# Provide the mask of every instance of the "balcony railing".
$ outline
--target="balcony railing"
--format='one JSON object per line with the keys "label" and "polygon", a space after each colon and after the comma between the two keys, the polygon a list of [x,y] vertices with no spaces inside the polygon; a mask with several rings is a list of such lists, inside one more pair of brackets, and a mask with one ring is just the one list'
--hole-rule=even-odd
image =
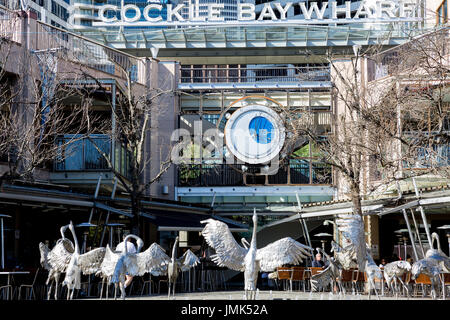
{"label": "balcony railing", "polygon": [[[106,154],[111,160],[112,139],[107,135],[91,135],[90,139],[86,138],[79,138],[74,135],[66,135],[56,138],[56,143],[59,147],[59,154],[54,164],[54,171],[59,172],[65,172],[69,171],[76,172],[103,171],[110,171],[111,169],[107,161],[102,153]],[[116,143],[114,145],[115,151],[112,163],[116,171],[126,178],[130,178],[130,155],[123,146]],[[102,150],[100,153],[98,149]]]}
{"label": "balcony railing", "polygon": [[275,175],[258,175],[252,174],[249,169],[245,174],[245,179],[241,169],[241,165],[214,164],[190,165],[178,165],[178,186],[233,186],[258,185],[277,185],[332,184],[331,167],[323,163],[306,160],[295,160],[291,162],[288,167],[280,167],[278,171]]}
{"label": "balcony railing", "polygon": [[330,81],[330,70],[328,66],[310,67],[280,67],[276,66],[272,67],[268,66],[225,67],[217,68],[203,67],[201,68],[181,66],[181,83],[239,83],[284,82],[315,81]]}

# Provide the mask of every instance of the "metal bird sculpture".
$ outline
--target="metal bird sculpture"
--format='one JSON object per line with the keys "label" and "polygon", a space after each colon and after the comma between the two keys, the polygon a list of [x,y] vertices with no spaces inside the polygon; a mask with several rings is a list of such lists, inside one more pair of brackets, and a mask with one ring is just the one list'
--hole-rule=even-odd
{"label": "metal bird sculpture", "polygon": [[439,277],[441,270],[440,266],[437,260],[430,258],[426,258],[419,260],[412,265],[411,272],[411,279],[414,280],[421,274],[425,274],[430,278],[431,284],[431,294],[433,300],[437,298],[436,290],[436,286],[439,286],[440,280],[439,282]]}
{"label": "metal bird sculpture", "polygon": [[196,266],[200,261],[196,255],[190,250],[187,250],[178,260],[176,257],[177,247],[179,239],[180,238],[176,237],[174,245],[172,249],[172,256],[170,261],[167,267],[168,285],[168,298],[170,298],[171,292],[171,286],[173,286],[172,295],[175,295],[176,282],[180,271],[182,272],[187,271],[191,268]]}
{"label": "metal bird sculpture", "polygon": [[109,290],[108,289],[115,267],[120,256],[120,252],[116,252],[112,251],[108,244],[107,244],[104,258],[96,275],[102,278],[102,283],[100,295],[101,300],[103,296],[103,289],[106,282],[107,287],[106,294],[106,299],[108,299]]}
{"label": "metal bird sculpture", "polygon": [[404,275],[411,271],[412,265],[407,261],[400,260],[398,261],[390,262],[384,266],[384,276],[388,289],[397,295],[398,295],[398,291],[397,280],[398,280],[406,291],[409,297],[409,289],[405,284],[402,279],[403,275]]}
{"label": "metal bird sculpture", "polygon": [[61,238],[57,242],[55,246],[50,250],[47,245],[41,242],[39,243],[40,257],[40,262],[43,268],[49,272],[46,282],[47,288],[47,299],[49,300],[51,295],[52,289],[52,284],[55,283],[55,290],[54,297],[56,301],[58,298],[58,293],[59,281],[61,274],[66,272],[66,269],[70,261],[71,254],[74,252],[74,245],[69,239],[65,238],[65,232],[69,225],[66,225],[60,228]]}
{"label": "metal bird sculpture", "polygon": [[370,254],[370,250],[364,241],[365,249],[364,268],[361,270],[360,266],[357,259],[361,259],[357,253],[356,254],[355,245],[351,245],[344,248],[340,247],[334,240],[331,243],[332,248],[331,251],[333,252],[336,259],[341,265],[344,270],[348,270],[352,268],[358,268],[360,272],[366,273],[369,284],[369,298],[370,300],[371,290],[373,288],[379,300],[378,293],[375,286],[375,278],[382,280],[382,276],[381,269],[377,266],[373,260],[372,256]]}
{"label": "metal bird sculpture", "polygon": [[330,251],[334,253],[335,260],[339,262],[344,270],[347,270],[358,267],[356,263],[353,259],[353,252],[350,250],[346,250],[341,247],[333,240],[331,243],[331,249]]}
{"label": "metal bird sculpture", "polygon": [[[441,272],[449,273],[450,271],[450,258],[446,255],[444,253],[441,249],[440,244],[439,237],[437,233],[433,232],[431,236],[432,236],[432,248],[426,251],[425,258],[428,258],[433,259],[437,261],[441,269]],[[436,240],[438,249],[434,249],[434,244]]]}
{"label": "metal bird sculpture", "polygon": [[[439,237],[436,233],[432,233],[432,247],[425,253],[425,258],[420,260],[416,262],[412,265],[411,277],[414,281],[420,274],[424,274],[430,277],[432,288],[431,292],[433,300],[437,298],[436,287],[440,288],[440,281],[439,277],[441,272],[450,272],[450,261],[449,257],[445,255],[442,251],[440,247]],[[435,240],[437,242],[438,248],[434,250],[434,244]]]}
{"label": "metal bird sculpture", "polygon": [[[131,253],[127,252],[127,246],[125,246],[125,252],[121,253],[115,265],[113,274],[111,278],[111,283],[114,283],[117,290],[117,284],[120,284],[121,298],[125,300],[125,288],[124,283],[126,274],[133,276],[143,276],[145,273],[150,272],[154,269],[160,269],[163,265],[167,265],[170,261],[170,259],[165,252],[166,251],[154,242],[148,249],[143,252]],[[128,235],[123,242],[126,242],[130,236],[141,241],[143,241],[135,235]]]}
{"label": "metal bird sculpture", "polygon": [[257,215],[255,210],[253,216],[253,228],[252,237],[249,248],[245,249],[237,243],[226,224],[220,221],[212,219],[208,219],[200,222],[206,224],[202,232],[207,243],[216,251],[212,259],[217,265],[227,267],[233,270],[244,272],[244,287],[246,299],[255,299],[256,295],[256,284],[259,271],[269,272],[274,270],[278,267],[287,264],[297,264],[303,261],[307,256],[311,256],[313,249],[298,242],[289,237],[284,238],[274,242],[261,249],[257,249],[257,241],[256,237],[257,229]]}
{"label": "metal bird sculpture", "polygon": [[335,257],[331,257],[324,251],[320,248],[316,248],[317,251],[322,253],[326,258],[329,264],[325,270],[319,273],[312,276],[310,281],[311,283],[311,290],[314,292],[323,290],[331,284],[331,288],[334,289],[336,282],[340,291],[346,293],[341,283],[342,277],[342,272],[343,268],[341,264]]}
{"label": "metal bird sculpture", "polygon": [[[107,284],[106,297],[107,300],[109,292],[108,287],[111,283],[111,279],[113,275],[118,261],[123,252],[119,251],[113,251],[107,243],[105,255],[100,267],[96,274],[96,276],[102,277],[102,285],[100,294],[100,298],[104,297],[103,296],[103,290],[105,282]],[[136,240],[137,247],[136,252],[139,253],[143,247],[144,243],[139,237],[133,235],[129,235],[131,236],[123,239],[126,244],[125,239],[132,237]],[[117,286],[115,291],[114,296],[116,296],[117,290]]]}
{"label": "metal bird sculpture", "polygon": [[[343,238],[343,248],[347,253],[347,257],[356,262],[358,267],[359,271],[364,272],[366,264],[367,252],[365,239],[364,226],[363,221],[361,216],[356,214],[340,214],[336,220],[336,224],[340,232],[342,232]],[[347,269],[346,264],[343,268]]]}
{"label": "metal bird sculpture", "polygon": [[379,300],[380,300],[375,284],[375,278],[382,280],[383,276],[382,275],[381,270],[377,264],[374,261],[370,253],[370,249],[367,245],[366,252],[366,260],[365,271],[369,285],[368,290],[368,299],[370,299],[371,295],[371,289],[374,289],[376,295]]}
{"label": "metal bird sculpture", "polygon": [[75,289],[79,290],[81,287],[81,272],[85,275],[89,275],[97,272],[103,260],[105,253],[106,249],[102,247],[101,248],[97,248],[83,254],[80,254],[80,250],[74,226],[71,220],[69,225],[69,229],[71,230],[75,245],[74,252],[71,254],[69,263],[66,270],[66,275],[62,285],[66,285],[68,290],[67,295],[67,299],[73,299],[74,291]]}

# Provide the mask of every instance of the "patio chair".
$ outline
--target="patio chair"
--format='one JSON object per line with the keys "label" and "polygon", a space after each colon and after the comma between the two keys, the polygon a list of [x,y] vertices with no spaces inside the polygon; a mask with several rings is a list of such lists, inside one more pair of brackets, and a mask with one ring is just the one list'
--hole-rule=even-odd
{"label": "patio chair", "polygon": [[288,282],[289,280],[289,291],[292,291],[292,279],[291,275],[292,271],[292,268],[284,267],[278,267],[277,270],[277,280],[280,280],[283,285],[283,289],[286,290],[286,285]]}
{"label": "patio chair", "polygon": [[154,290],[156,286],[155,282],[151,279],[151,274],[149,277],[149,280],[146,280],[142,279],[143,281],[142,285],[141,296],[143,295],[146,287],[147,285],[147,295],[153,294],[151,293],[157,290]]}
{"label": "patio chair", "polygon": [[430,277],[424,274],[419,274],[417,278],[415,279],[414,290],[414,296],[417,296],[418,287],[420,286],[421,287],[422,297],[424,297],[427,291],[427,287],[430,286],[431,286],[431,281]]}
{"label": "patio chair", "polygon": [[30,284],[23,284],[19,286],[18,293],[18,299],[21,300],[22,289],[25,289],[25,299],[27,300],[31,300],[31,298],[34,298],[36,301],[36,295],[35,291],[36,291],[35,287],[37,279],[39,274],[40,268],[38,268],[35,273],[34,277],[33,278],[33,282]]}
{"label": "patio chair", "polygon": [[293,285],[296,282],[300,283],[299,284],[299,289],[301,284],[303,286],[303,290],[305,293],[305,268],[303,267],[293,267],[292,269],[291,280]]}

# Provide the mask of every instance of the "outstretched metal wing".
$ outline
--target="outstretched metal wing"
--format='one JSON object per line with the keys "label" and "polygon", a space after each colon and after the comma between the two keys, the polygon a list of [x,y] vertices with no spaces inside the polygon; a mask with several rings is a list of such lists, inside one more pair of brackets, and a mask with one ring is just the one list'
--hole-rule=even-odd
{"label": "outstretched metal wing", "polygon": [[104,257],[96,274],[97,276],[104,277],[110,277],[113,275],[115,267],[119,258],[121,254],[113,252],[109,246],[110,245],[107,245],[105,251]]}
{"label": "outstretched metal wing", "polygon": [[55,270],[59,272],[65,272],[68,265],[70,261],[73,251],[73,245],[71,241],[67,239],[60,239],[52,250],[47,255],[49,265]]}
{"label": "outstretched metal wing", "polygon": [[343,215],[338,215],[338,219],[336,219],[336,223],[340,232],[342,232],[344,239],[343,249],[350,252],[352,260],[355,260],[358,265],[359,270],[362,272],[365,270],[366,260],[366,246],[364,228],[364,224],[361,216],[354,214],[349,215],[347,214],[341,214]]}
{"label": "outstretched metal wing", "polygon": [[164,249],[156,243],[153,243],[148,249],[143,252],[136,254],[136,262],[137,268],[136,273],[132,271],[131,275],[137,275],[141,276],[148,272],[152,272],[153,269],[157,270],[166,265],[170,262],[170,257],[166,254]]}
{"label": "outstretched metal wing", "polygon": [[243,263],[248,250],[242,247],[237,243],[226,224],[220,221],[212,219],[208,219],[200,222],[207,224],[202,231],[202,234],[208,245],[214,249],[216,253],[211,258],[217,265],[226,267],[233,270],[240,271],[244,271],[245,269]]}
{"label": "outstretched metal wing", "polygon": [[51,268],[51,266],[48,261],[48,255],[50,251],[50,250],[47,245],[43,244],[45,243],[40,242],[39,244],[40,258],[40,263],[43,268],[49,271]]}
{"label": "outstretched metal wing", "polygon": [[311,289],[314,293],[315,292],[322,290],[332,283],[336,278],[336,275],[333,269],[332,263],[330,261],[330,263],[326,269],[325,269],[321,272],[312,276],[311,279]]}
{"label": "outstretched metal wing", "polygon": [[78,258],[78,264],[81,270],[84,275],[92,274],[98,272],[105,256],[106,250],[106,248],[102,247],[101,248],[97,248],[81,255]]}
{"label": "outstretched metal wing", "polygon": [[256,255],[256,259],[259,263],[261,270],[266,272],[275,270],[278,267],[287,264],[298,264],[312,254],[307,250],[313,251],[313,248],[302,244],[289,237],[285,237],[270,244],[263,248],[257,250]]}
{"label": "outstretched metal wing", "polygon": [[200,261],[198,257],[189,249],[178,259],[177,260],[178,266],[182,272],[187,271],[191,268],[196,266]]}

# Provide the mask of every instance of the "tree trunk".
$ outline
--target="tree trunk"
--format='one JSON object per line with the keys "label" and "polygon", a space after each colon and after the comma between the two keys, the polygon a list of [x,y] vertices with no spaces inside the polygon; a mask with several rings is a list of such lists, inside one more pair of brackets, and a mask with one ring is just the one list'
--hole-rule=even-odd
{"label": "tree trunk", "polygon": [[356,214],[360,215],[362,218],[362,207],[361,202],[360,189],[358,184],[352,184],[351,189],[351,197],[353,208],[353,213]]}
{"label": "tree trunk", "polygon": [[139,211],[140,213],[140,201],[137,195],[133,192],[132,192],[130,196],[131,200],[131,212],[133,216],[131,219],[131,233],[136,235],[139,236],[141,227],[140,218]]}

